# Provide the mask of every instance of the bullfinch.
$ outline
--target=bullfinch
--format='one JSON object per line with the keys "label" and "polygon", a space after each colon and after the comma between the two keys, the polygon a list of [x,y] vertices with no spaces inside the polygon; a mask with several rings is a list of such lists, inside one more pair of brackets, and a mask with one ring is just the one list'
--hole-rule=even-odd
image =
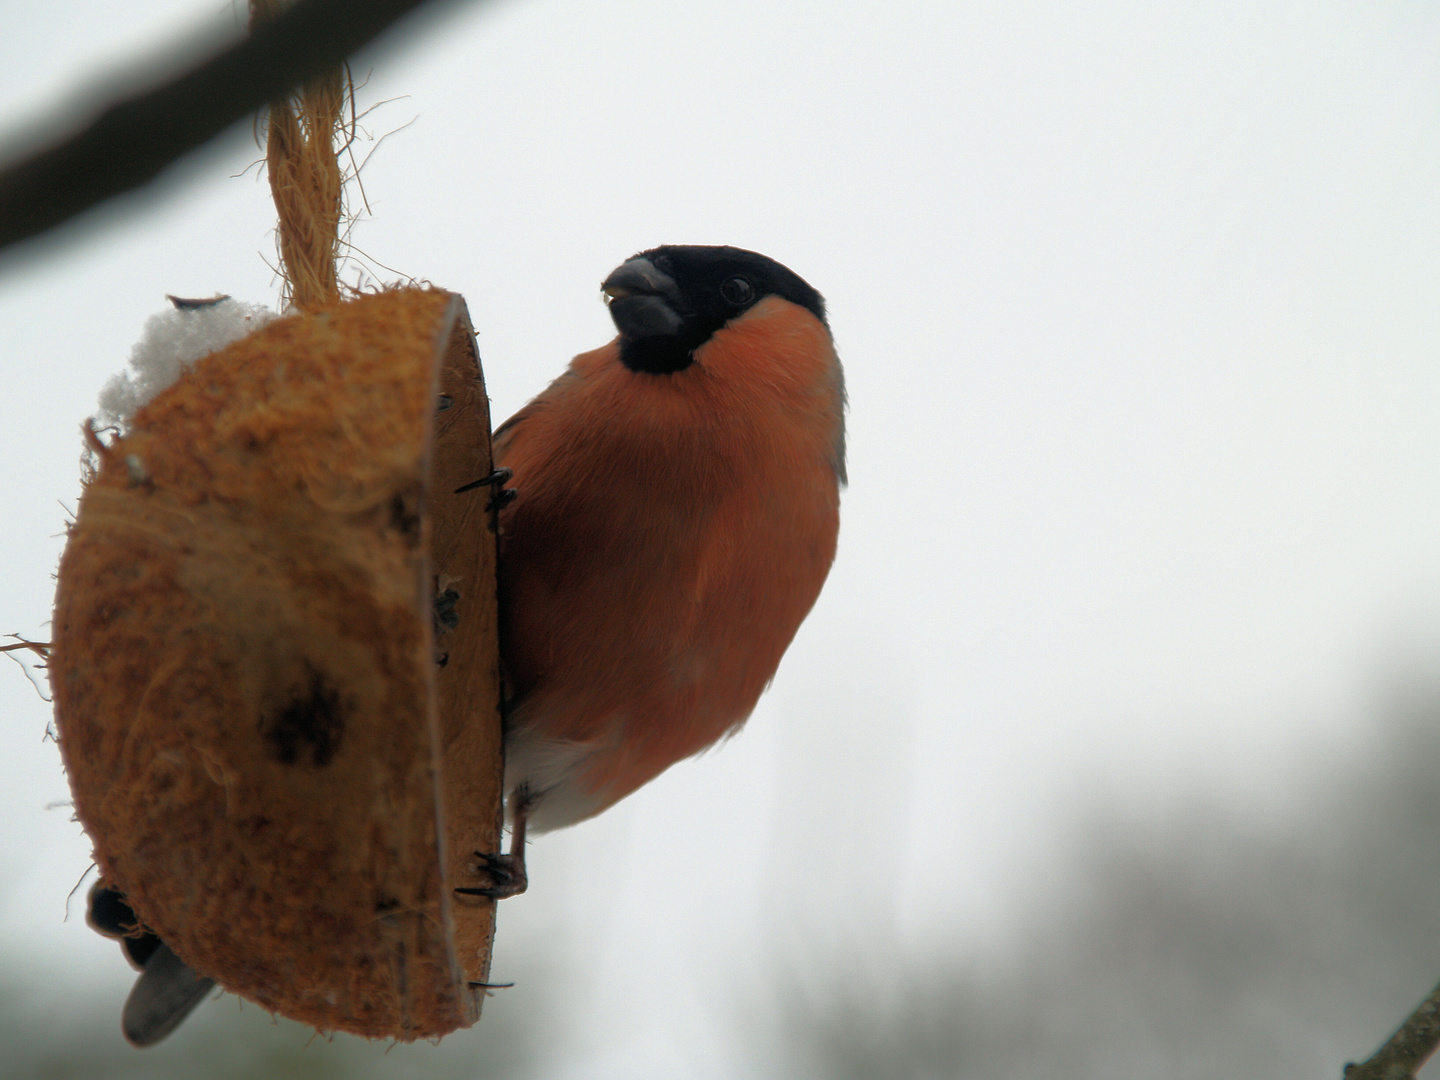
{"label": "bullfinch", "polygon": [[458,891],[501,898],[524,890],[524,831],[557,829],[597,814],[676,763],[732,733],[747,719],[824,583],[836,551],[840,486],[845,483],[844,380],[820,294],[791,270],[761,254],[732,247],[663,246],[636,254],[601,284],[618,337],[574,359],[563,374],[494,433],[495,462],[514,477],[500,513],[499,591],[508,807],[513,833],[510,854],[478,854],[477,869],[491,884]]}

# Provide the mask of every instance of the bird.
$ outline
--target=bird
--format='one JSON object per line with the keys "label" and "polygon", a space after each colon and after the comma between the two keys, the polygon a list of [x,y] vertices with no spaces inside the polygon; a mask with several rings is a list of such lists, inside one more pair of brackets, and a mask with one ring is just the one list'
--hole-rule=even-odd
{"label": "bird", "polygon": [[734,733],[747,720],[827,578],[837,548],[840,490],[846,482],[844,378],[821,294],[787,267],[759,253],[730,246],[666,245],[640,252],[622,263],[601,284],[618,336],[598,349],[575,357],[563,374],[494,432],[497,471],[510,483],[499,511],[499,592],[509,854],[477,853],[476,873],[490,876],[489,885],[461,886],[461,893],[499,898],[525,891],[525,831],[549,832],[598,814],[672,766]]}

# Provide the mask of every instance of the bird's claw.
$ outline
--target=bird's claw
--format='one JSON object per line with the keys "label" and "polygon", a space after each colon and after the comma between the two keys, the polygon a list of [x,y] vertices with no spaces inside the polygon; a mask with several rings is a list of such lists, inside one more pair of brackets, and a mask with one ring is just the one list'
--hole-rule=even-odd
{"label": "bird's claw", "polygon": [[483,486],[501,487],[514,477],[513,470],[502,466],[494,468],[490,473],[480,479],[465,484],[455,489],[454,494],[460,494]]}
{"label": "bird's claw", "polygon": [[473,872],[478,876],[488,875],[492,883],[488,886],[455,887],[454,891],[457,895],[483,897],[497,900],[524,893],[529,885],[523,858],[514,854],[485,853],[476,851]]}
{"label": "bird's claw", "polygon": [[518,491],[503,486],[513,478],[513,470],[502,466],[493,469],[487,476],[463,485],[455,489],[454,493],[459,494],[482,487],[492,487],[493,493],[486,506],[486,512],[494,512],[508,505],[516,499]]}

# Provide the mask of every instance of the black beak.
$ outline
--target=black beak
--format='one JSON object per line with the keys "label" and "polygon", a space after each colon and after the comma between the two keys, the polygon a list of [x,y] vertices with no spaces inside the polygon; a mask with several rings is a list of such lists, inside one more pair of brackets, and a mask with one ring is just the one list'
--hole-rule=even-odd
{"label": "black beak", "polygon": [[628,261],[611,273],[602,284],[613,320],[622,337],[628,340],[675,336],[684,325],[684,318],[678,309],[684,306],[680,292],[674,280],[654,266],[647,258],[637,258]]}

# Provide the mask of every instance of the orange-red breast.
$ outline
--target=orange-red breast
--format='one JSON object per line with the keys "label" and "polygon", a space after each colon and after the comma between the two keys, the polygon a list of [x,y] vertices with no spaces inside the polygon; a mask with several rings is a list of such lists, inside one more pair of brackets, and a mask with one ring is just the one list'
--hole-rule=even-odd
{"label": "orange-red breast", "polygon": [[736,730],[748,717],[821,589],[836,551],[840,486],[845,482],[844,384],[820,294],[789,269],[760,254],[730,247],[666,246],[638,253],[602,283],[619,336],[601,348],[574,358],[566,372],[494,433],[497,464],[513,471],[514,499],[500,513],[501,646],[506,685],[506,781],[515,828],[512,857],[483,856],[497,887],[463,891],[507,896],[524,888],[524,828],[558,828],[597,814],[681,760]]}

